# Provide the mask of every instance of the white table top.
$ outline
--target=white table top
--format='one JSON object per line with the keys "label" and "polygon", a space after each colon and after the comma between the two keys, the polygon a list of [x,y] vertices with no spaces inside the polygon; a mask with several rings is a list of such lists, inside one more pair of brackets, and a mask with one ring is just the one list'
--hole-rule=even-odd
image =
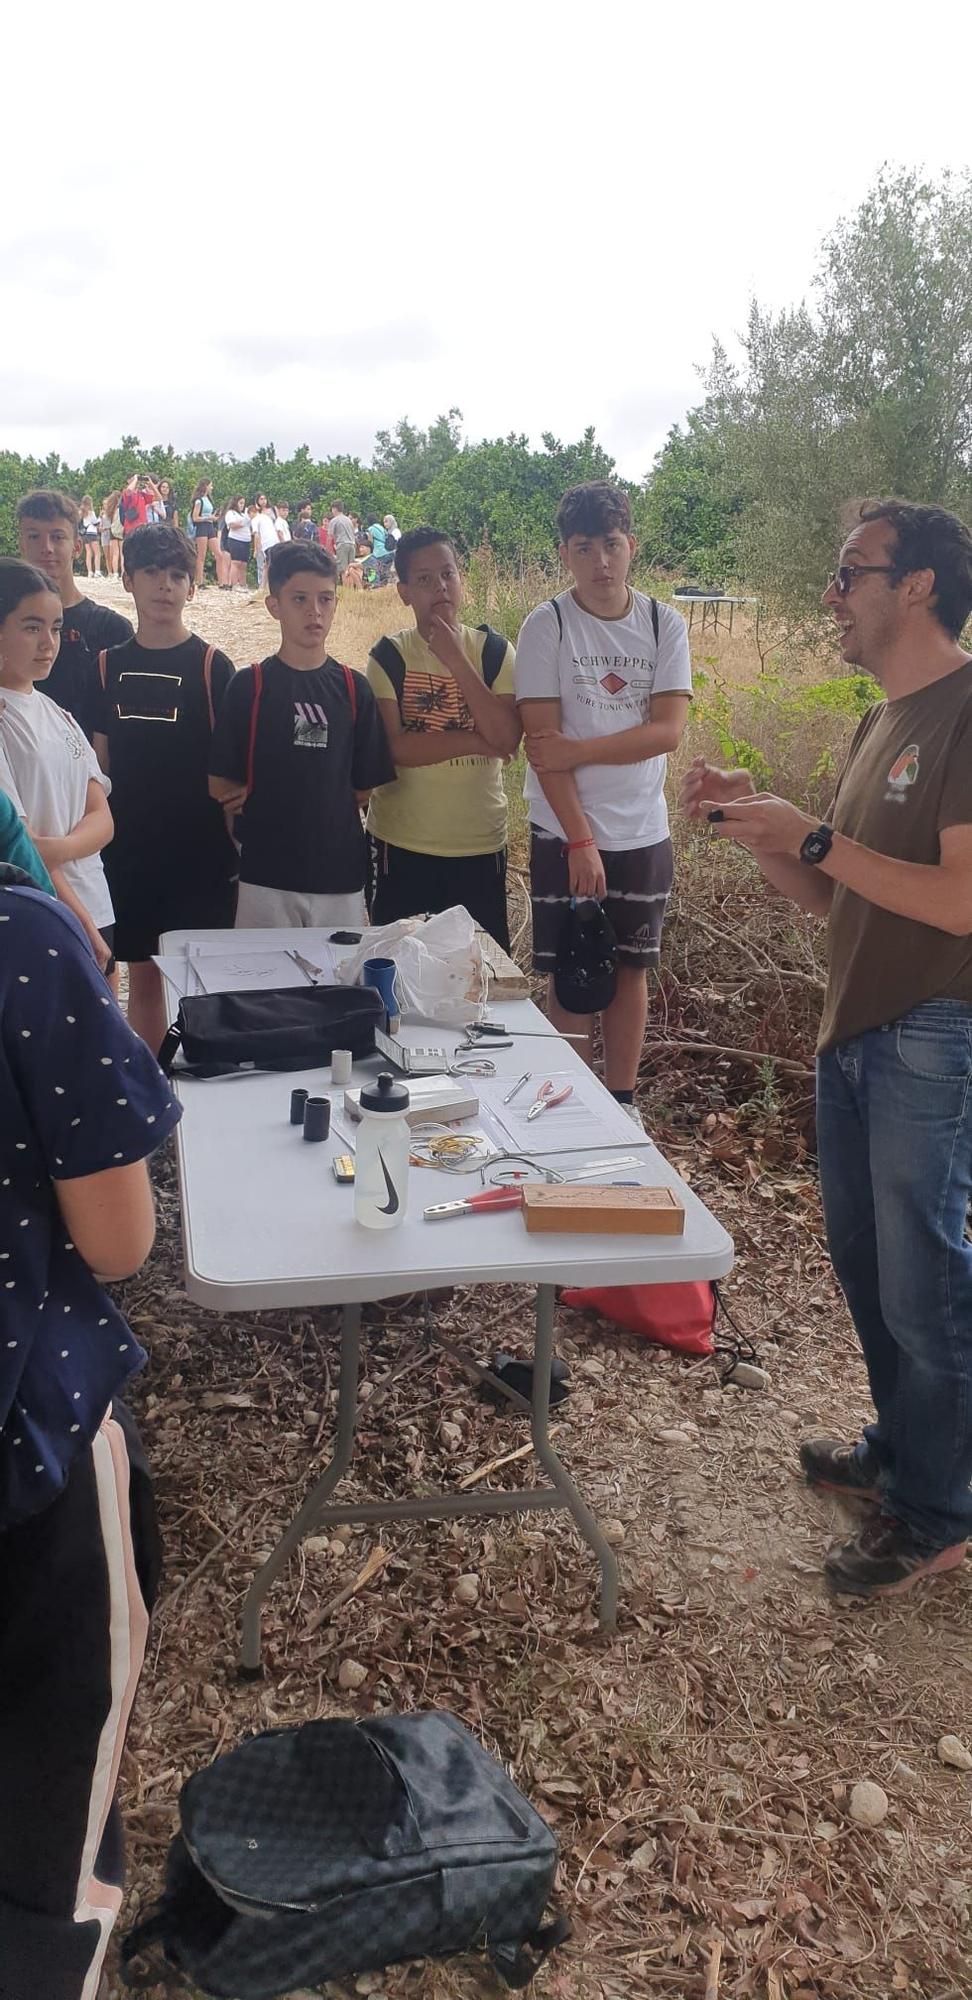
{"label": "white table top", "polygon": [[[226,1079],[173,1079],[184,1113],[176,1135],[181,1186],[187,1290],[195,1302],[222,1311],[354,1303],[452,1283],[505,1282],[590,1285],[672,1282],[721,1277],[732,1267],[733,1245],[729,1235],[635,1127],[623,1150],[639,1157],[639,1169],[618,1169],[621,1176],[676,1189],[686,1209],[682,1237],[615,1237],[586,1234],[529,1235],[518,1211],[465,1215],[434,1223],[423,1221],[424,1207],[480,1190],[481,1177],[412,1168],[406,1221],[394,1230],[369,1230],[353,1220],[353,1187],[336,1184],[329,1162],[349,1147],[333,1130],[334,1117],[348,1130],[341,1087],[331,1091],[329,1067],[313,1071],[247,1075]],[[309,1146],[289,1123],[290,1090],[300,1086],[332,1096],[332,1132],[327,1142]],[[539,1042],[525,1038],[510,1049],[484,1050],[511,1084],[527,1069],[538,1072]],[[515,1030],[554,1032],[531,1002],[498,1002],[489,1014]],[[229,939],[251,945],[267,933],[201,931],[168,933],[161,951],[178,954],[192,940]],[[403,1024],[402,1039],[413,1044],[435,1043],[452,1050],[462,1037],[459,1029]],[[571,1044],[555,1036],[557,1071],[586,1070]],[[376,1056],[354,1066],[354,1084],[372,1078],[389,1064]],[[273,938],[300,946],[307,933],[276,931]],[[546,1155],[560,1169],[584,1155]],[[167,985],[167,999],[174,1019],[178,996]]]}

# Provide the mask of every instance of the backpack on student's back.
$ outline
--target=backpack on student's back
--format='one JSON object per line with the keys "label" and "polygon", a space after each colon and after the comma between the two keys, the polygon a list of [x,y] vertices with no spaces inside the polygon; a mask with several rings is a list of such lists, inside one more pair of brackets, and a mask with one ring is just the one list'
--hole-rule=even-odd
{"label": "backpack on student's back", "polygon": [[184,1785],[179,1802],[181,1830],[170,1845],[162,1903],[122,1946],[125,1965],[154,1945],[206,1994],[241,2000],[266,2000],[413,1959],[484,1949],[507,1986],[525,1986],[549,1951],[569,1933],[563,1917],[542,1925],[558,1861],[557,1838],[499,1765],[452,1715],[435,1711],[349,1721],[323,1720],[259,1734],[197,1773]]}
{"label": "backpack on student's back", "polygon": [[[263,663],[254,662],[251,669],[253,676],[253,690],[249,723],[246,780],[246,797],[250,797],[254,788],[254,766],[258,717],[263,691]],[[341,665],[349,700],[353,733],[357,720],[357,693],[354,671],[342,663],[334,663]]]}
{"label": "backpack on student's back", "polygon": [[[386,674],[400,707],[406,672],[406,665],[402,654],[389,635],[380,639],[372,649],[371,655]],[[484,683],[488,689],[495,683],[506,658],[508,643],[503,635],[487,624],[480,624],[475,629],[485,634],[481,661]]]}
{"label": "backpack on student's back", "polygon": [[[657,600],[651,596],[650,601],[652,626],[656,647],[659,642],[659,612]],[[563,618],[557,598],[555,597],[547,601],[555,614],[560,638],[562,639],[564,631]]]}

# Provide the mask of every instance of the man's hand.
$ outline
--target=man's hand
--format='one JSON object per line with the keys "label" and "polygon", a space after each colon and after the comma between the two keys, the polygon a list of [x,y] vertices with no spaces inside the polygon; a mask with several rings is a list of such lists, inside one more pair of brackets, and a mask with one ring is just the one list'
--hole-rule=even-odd
{"label": "man's hand", "polygon": [[756,795],[756,788],[750,773],[743,769],[725,771],[711,765],[702,757],[698,757],[691,764],[684,778],[680,794],[680,807],[689,817],[698,818],[703,816],[703,800],[709,809]]}
{"label": "man's hand", "polygon": [[809,833],[816,830],[819,821],[803,813],[789,802],[768,794],[757,794],[751,797],[727,801],[720,797],[705,796],[700,800],[695,816],[705,818],[717,808],[723,817],[710,827],[714,837],[734,840],[756,855],[771,855],[799,859],[801,846]]}
{"label": "man's hand", "polygon": [[583,745],[581,741],[566,736],[562,731],[536,731],[525,738],[526,755],[531,766],[538,775],[551,775],[573,771],[583,760]]}
{"label": "man's hand", "polygon": [[231,816],[241,811],[247,800],[248,795],[247,784],[229,779],[211,776],[209,780],[209,793],[224,809]]}
{"label": "man's hand", "polygon": [[606,879],[603,861],[597,845],[579,847],[568,853],[568,877],[570,894],[576,897],[602,899],[606,892]]}

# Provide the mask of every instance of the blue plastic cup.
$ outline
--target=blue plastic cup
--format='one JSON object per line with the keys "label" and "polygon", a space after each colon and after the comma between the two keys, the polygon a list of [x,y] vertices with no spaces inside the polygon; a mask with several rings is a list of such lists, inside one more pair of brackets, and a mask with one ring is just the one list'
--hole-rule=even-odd
{"label": "blue plastic cup", "polygon": [[378,957],[364,961],[361,972],[361,984],[372,987],[378,992],[389,1018],[397,1018],[400,1012],[395,983],[396,979],[396,966],[393,959]]}

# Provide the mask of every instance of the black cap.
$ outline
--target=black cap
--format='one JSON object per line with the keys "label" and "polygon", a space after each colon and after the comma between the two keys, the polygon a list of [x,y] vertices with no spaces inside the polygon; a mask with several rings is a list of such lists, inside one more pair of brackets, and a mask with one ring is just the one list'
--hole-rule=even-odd
{"label": "black cap", "polygon": [[410,1101],[408,1089],[390,1073],[384,1072],[379,1075],[375,1084],[362,1087],[360,1093],[360,1107],[365,1110],[401,1115],[408,1109]]}

